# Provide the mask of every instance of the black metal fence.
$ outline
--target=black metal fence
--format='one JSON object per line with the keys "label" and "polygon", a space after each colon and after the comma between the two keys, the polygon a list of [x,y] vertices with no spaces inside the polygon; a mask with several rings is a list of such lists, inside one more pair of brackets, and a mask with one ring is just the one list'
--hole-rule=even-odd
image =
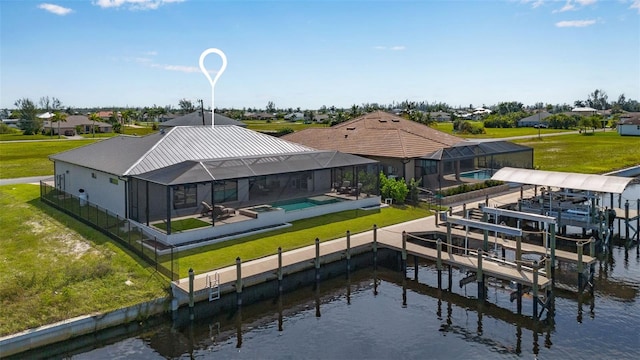
{"label": "black metal fence", "polygon": [[105,234],[141,258],[157,271],[173,281],[179,279],[179,263],[178,252],[175,246],[168,246],[158,241],[155,237],[151,237],[144,233],[143,229],[130,221],[117,215],[86,200],[65,192],[41,181],[40,186],[40,197],[42,201],[91,226]]}

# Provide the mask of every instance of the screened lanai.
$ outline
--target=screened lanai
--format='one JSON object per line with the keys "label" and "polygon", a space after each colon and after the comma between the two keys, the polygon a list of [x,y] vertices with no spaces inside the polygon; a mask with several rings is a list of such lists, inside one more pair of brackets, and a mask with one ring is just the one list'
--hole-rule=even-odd
{"label": "screened lanai", "polygon": [[492,141],[490,142],[463,142],[450,147],[441,149],[431,154],[416,160],[416,166],[415,173],[417,178],[421,178],[424,187],[436,189],[468,182],[481,181],[490,179],[494,172],[504,167],[533,168],[533,149],[528,147],[505,141]]}
{"label": "screened lanai", "polygon": [[[210,160],[189,160],[142,174],[132,176],[129,183],[129,218],[145,224],[161,220],[167,223],[167,234],[171,233],[171,219],[192,215],[202,214],[206,203],[212,206],[219,205],[232,209],[246,208],[262,204],[273,204],[287,200],[323,196],[329,196],[345,201],[378,195],[378,177],[379,169],[376,161],[353,155],[332,151],[307,151],[294,153],[239,157]],[[207,213],[211,220],[212,227],[216,225],[214,220],[215,212]]]}

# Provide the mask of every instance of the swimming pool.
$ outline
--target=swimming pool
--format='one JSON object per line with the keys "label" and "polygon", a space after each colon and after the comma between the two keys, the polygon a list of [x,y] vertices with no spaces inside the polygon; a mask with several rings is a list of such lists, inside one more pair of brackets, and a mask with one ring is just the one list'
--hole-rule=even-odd
{"label": "swimming pool", "polygon": [[342,199],[324,195],[306,198],[290,199],[292,200],[281,201],[270,204],[273,207],[284,209],[285,211],[289,211],[300,210],[306,208],[335,203],[340,202],[345,200]]}
{"label": "swimming pool", "polygon": [[486,180],[490,179],[493,174],[494,171],[491,169],[480,169],[478,170],[461,173],[460,176],[462,178],[471,179],[482,180]]}

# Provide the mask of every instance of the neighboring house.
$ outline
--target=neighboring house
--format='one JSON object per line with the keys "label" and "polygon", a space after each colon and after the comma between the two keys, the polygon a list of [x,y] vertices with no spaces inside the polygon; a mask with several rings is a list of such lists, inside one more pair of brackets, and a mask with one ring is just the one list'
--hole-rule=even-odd
{"label": "neighboring house", "polygon": [[92,121],[87,116],[81,115],[69,115],[64,122],[52,122],[48,120],[43,121],[43,127],[46,131],[51,132],[57,136],[59,128],[60,135],[71,136],[81,133],[86,134],[92,133],[92,129],[94,126],[97,133],[109,133],[113,131],[113,126],[110,124],[98,121]]}
{"label": "neighboring house", "polygon": [[330,115],[326,114],[314,114],[313,117],[313,121],[317,123],[324,123],[329,121],[330,117]]}
{"label": "neighboring house", "polygon": [[247,118],[251,119],[262,120],[270,120],[276,117],[272,114],[266,113],[267,112],[251,113],[248,112],[243,115]]}
{"label": "neighboring house", "polygon": [[9,127],[14,128],[18,128],[18,123],[20,119],[2,119],[1,122],[5,124]]}
{"label": "neighboring house", "polygon": [[450,114],[446,112],[439,111],[435,111],[437,112],[430,112],[429,115],[430,118],[438,122],[446,122],[451,121],[451,114]]}
{"label": "neighboring house", "polygon": [[622,115],[616,127],[619,135],[628,136],[640,136],[640,113],[628,113],[623,115]]}
{"label": "neighboring house", "polygon": [[292,121],[303,120],[304,118],[304,114],[301,112],[293,112],[295,113],[286,114],[284,117],[284,119],[288,121]]}
{"label": "neighboring house", "polygon": [[[58,190],[77,196],[84,193],[89,202],[121,218],[125,218],[144,229],[145,233],[163,243],[177,245],[208,239],[214,239],[251,230],[285,225],[291,221],[332,212],[376,206],[380,204],[377,179],[378,165],[376,161],[335,151],[317,150],[237,126],[222,125],[213,127],[200,126],[190,127],[179,126],[143,137],[119,136],[50,156],[54,163],[55,185]],[[200,229],[178,232],[172,231],[172,222],[185,217],[198,218],[211,224]],[[287,199],[304,199],[303,204],[322,204],[303,211],[299,208],[289,211],[276,206],[276,202]],[[215,212],[206,209],[224,203],[226,216],[235,215],[234,221],[220,223]],[[359,184],[356,192],[337,192],[338,185],[350,188],[350,184]],[[167,229],[162,231],[152,225],[160,223]]]}
{"label": "neighboring house", "polygon": [[588,116],[597,114],[599,112],[595,109],[590,107],[576,107],[571,110],[570,114],[575,115]]}
{"label": "neighboring house", "polygon": [[[196,111],[189,114],[172,119],[159,124],[160,128],[167,128],[177,126],[211,126],[211,111],[205,111],[204,114],[200,111]],[[240,121],[235,120],[220,114],[215,114],[214,126],[221,125],[234,125],[244,127],[246,127],[246,124]]]}
{"label": "neighboring house", "polygon": [[517,126],[520,127],[538,127],[543,124],[547,124],[542,121],[543,120],[553,114],[551,114],[545,111],[540,112],[532,115],[519,120],[518,119]]}
{"label": "neighboring house", "polygon": [[329,128],[311,128],[285,135],[283,139],[319,149],[334,150],[366,157],[380,162],[386,175],[403,178],[408,182],[412,178],[421,182],[421,186],[434,189],[447,185],[444,176],[450,175],[459,182],[462,173],[479,169],[498,169],[505,166],[529,168],[533,167],[533,152],[531,148],[503,141],[489,142],[471,142],[404,118],[381,111],[376,111]]}

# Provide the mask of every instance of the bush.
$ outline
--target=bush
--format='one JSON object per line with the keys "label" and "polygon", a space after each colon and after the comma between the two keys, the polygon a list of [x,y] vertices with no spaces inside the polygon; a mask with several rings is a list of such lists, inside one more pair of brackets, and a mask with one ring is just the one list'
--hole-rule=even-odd
{"label": "bush", "polygon": [[503,181],[491,180],[487,180],[481,183],[469,184],[465,183],[453,188],[450,188],[437,193],[443,197],[455,195],[478,190],[490,187],[498,186],[503,184]]}
{"label": "bush", "polygon": [[382,198],[391,198],[398,204],[404,204],[406,198],[409,190],[403,178],[399,179],[390,179],[381,171],[379,176],[380,180],[380,189]]}

